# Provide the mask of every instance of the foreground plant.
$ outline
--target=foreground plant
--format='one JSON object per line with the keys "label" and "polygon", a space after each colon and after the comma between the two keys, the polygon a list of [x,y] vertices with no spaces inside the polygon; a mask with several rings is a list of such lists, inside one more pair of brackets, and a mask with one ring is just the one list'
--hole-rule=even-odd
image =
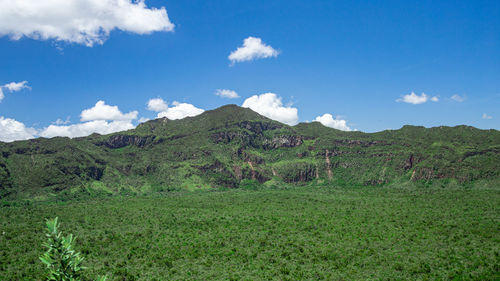
{"label": "foreground plant", "polygon": [[[83,258],[80,253],[75,251],[74,247],[75,237],[71,234],[64,236],[58,230],[59,226],[58,219],[57,217],[51,220],[49,218],[46,222],[47,231],[46,235],[48,240],[42,245],[48,249],[39,259],[47,266],[48,271],[46,281],[77,281],[84,280],[81,272],[85,269],[82,265]],[[106,276],[97,277],[97,281],[106,281]]]}

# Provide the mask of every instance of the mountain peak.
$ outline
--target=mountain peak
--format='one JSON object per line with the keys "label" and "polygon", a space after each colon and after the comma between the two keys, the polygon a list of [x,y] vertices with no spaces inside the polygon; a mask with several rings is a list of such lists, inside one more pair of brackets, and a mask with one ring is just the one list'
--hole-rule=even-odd
{"label": "mountain peak", "polygon": [[164,135],[182,131],[183,132],[192,131],[190,132],[208,130],[216,128],[226,127],[230,124],[246,121],[258,121],[279,123],[261,115],[249,108],[244,108],[234,104],[228,104],[212,110],[208,110],[199,115],[176,120],[172,120],[165,118],[160,118],[148,121],[141,124],[134,130],[135,133],[144,134],[149,134]]}

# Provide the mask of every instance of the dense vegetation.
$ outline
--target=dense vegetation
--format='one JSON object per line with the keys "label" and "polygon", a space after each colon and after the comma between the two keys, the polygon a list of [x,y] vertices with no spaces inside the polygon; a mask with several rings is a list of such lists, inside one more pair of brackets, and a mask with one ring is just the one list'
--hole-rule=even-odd
{"label": "dense vegetation", "polygon": [[286,190],[273,189],[184,192],[171,192],[160,195],[135,197],[119,196],[60,202],[5,202],[0,209],[0,280],[40,280],[46,269],[38,258],[44,251],[44,218],[59,217],[64,232],[78,235],[75,248],[86,257],[84,263],[90,276],[107,274],[109,280],[256,280],[260,279],[289,280],[309,279],[366,280],[370,279],[399,280],[417,279],[424,280],[500,280],[500,193],[498,189],[438,188],[387,188],[383,187],[333,188],[292,187]]}
{"label": "dense vegetation", "polygon": [[222,187],[236,188],[254,181],[263,186],[281,185],[285,183],[303,184],[352,185],[406,185],[479,186],[497,186],[500,182],[500,132],[496,130],[481,130],[467,126],[426,128],[411,126],[375,133],[345,132],[325,127],[316,122],[299,124],[292,127],[266,118],[248,109],[230,105],[193,117],[180,120],[157,119],[139,125],[136,129],[104,136],[95,134],[84,138],[70,139],[66,138],[40,139],[10,143],[0,143],[0,198],[16,199],[45,200],[54,196],[67,197],[98,193],[120,193],[147,194],[169,190],[187,189],[192,190]]}
{"label": "dense vegetation", "polygon": [[103,136],[95,134],[84,138],[67,138],[39,139],[0,144],[0,280],[40,280],[46,270],[38,258],[43,252],[43,222],[48,218],[60,217],[65,230],[78,236],[75,252],[81,251],[90,277],[108,274],[109,280],[190,280],[228,279],[237,280],[275,279],[283,280],[354,279],[462,279],[500,280],[500,131],[482,130],[467,126],[427,128],[411,126],[376,133],[344,132],[325,127],[316,122],[289,126],[266,118],[248,109],[230,105],[190,118],[179,120],[157,119],[142,124],[133,130]]}

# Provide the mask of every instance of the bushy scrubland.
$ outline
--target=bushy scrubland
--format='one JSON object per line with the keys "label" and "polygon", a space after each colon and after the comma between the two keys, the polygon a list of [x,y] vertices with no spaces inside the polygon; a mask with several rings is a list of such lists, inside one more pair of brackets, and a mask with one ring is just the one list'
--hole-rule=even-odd
{"label": "bushy scrubland", "polygon": [[280,280],[333,280],[402,279],[433,280],[498,280],[500,268],[500,191],[493,189],[382,188],[378,187],[342,188],[297,187],[284,190],[274,189],[261,189],[248,182],[247,190],[175,192],[145,197],[115,196],[107,198],[101,197],[61,202],[40,202],[36,203],[6,202],[0,208],[0,280],[40,280],[46,270],[38,257],[47,249],[43,248],[45,219],[56,217],[63,223],[64,232],[78,235],[74,248],[87,258],[83,263],[90,277],[107,274],[109,280],[259,280],[263,279]]}

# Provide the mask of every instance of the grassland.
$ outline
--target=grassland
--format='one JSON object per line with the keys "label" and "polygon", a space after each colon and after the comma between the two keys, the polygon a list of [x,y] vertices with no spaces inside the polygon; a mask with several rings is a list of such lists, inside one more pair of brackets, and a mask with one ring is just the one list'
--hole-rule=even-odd
{"label": "grassland", "polygon": [[43,252],[42,244],[45,218],[59,217],[63,232],[78,235],[77,247],[87,258],[85,263],[90,276],[107,273],[111,280],[288,280],[309,279],[366,280],[370,279],[397,280],[409,279],[418,280],[500,280],[500,191],[496,189],[383,188],[379,187],[325,188],[296,187],[288,189],[206,191],[194,192],[173,192],[145,197],[118,196],[61,202],[42,202],[26,204],[4,202],[0,210],[0,280],[39,280],[44,270],[37,257]]}

